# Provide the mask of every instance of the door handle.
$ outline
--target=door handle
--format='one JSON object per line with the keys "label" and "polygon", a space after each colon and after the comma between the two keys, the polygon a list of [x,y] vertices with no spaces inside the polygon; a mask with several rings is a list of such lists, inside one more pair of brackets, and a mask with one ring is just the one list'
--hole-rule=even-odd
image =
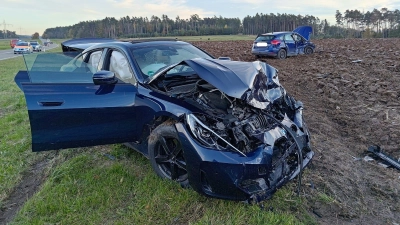
{"label": "door handle", "polygon": [[62,101],[57,101],[58,100],[54,101],[40,101],[37,103],[41,106],[60,106],[65,102],[61,100]]}

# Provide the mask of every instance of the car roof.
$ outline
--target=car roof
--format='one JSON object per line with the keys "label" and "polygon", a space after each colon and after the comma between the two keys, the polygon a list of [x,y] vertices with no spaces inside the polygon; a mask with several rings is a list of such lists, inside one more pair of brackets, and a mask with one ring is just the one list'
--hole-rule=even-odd
{"label": "car roof", "polygon": [[119,41],[104,43],[96,44],[91,46],[84,50],[84,52],[89,51],[93,49],[100,48],[108,47],[115,48],[120,48],[125,50],[139,48],[147,46],[150,47],[150,46],[171,45],[180,45],[189,44],[189,43],[181,41],[174,40],[156,39],[139,39],[141,40],[127,41]]}
{"label": "car roof", "polygon": [[274,32],[261,34],[260,36],[271,35],[275,35],[288,34],[289,33],[290,34],[294,32],[286,31],[282,31],[284,32]]}

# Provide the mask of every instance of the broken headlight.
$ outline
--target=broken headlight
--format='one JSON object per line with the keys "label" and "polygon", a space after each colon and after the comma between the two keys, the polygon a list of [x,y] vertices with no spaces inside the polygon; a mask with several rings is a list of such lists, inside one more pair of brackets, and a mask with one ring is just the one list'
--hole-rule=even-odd
{"label": "broken headlight", "polygon": [[235,151],[243,155],[243,156],[247,156],[246,155],[222,137],[207,126],[199,119],[194,115],[192,114],[187,114],[186,117],[186,122],[191,132],[196,139],[203,145],[208,148],[219,149],[217,150],[222,150],[223,147],[218,143],[220,142],[224,145],[226,145],[227,149],[230,149]]}

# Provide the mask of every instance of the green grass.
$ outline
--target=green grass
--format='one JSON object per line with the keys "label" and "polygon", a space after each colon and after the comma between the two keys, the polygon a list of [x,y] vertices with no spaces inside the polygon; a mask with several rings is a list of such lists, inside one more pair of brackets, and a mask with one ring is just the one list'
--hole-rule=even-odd
{"label": "green grass", "polygon": [[[303,200],[293,195],[291,190],[285,188],[279,191],[273,199],[267,202],[266,210],[257,205],[249,205],[239,202],[213,199],[202,196],[190,189],[183,189],[175,182],[160,179],[153,172],[147,159],[141,155],[121,145],[95,147],[84,150],[78,150],[79,154],[73,154],[71,149],[63,152],[59,157],[64,158],[64,162],[49,172],[48,178],[40,192],[28,201],[13,222],[15,224],[312,224],[313,220],[306,216],[305,210],[301,207]],[[105,157],[105,153],[113,155],[115,160]],[[273,211],[269,210],[269,206],[273,206]],[[302,223],[298,218],[302,219]]]}
{"label": "green grass", "polygon": [[[15,84],[13,80],[17,71],[24,68],[23,57],[0,61],[0,134],[0,205],[20,180],[24,171],[36,161],[46,158],[51,160],[46,170],[46,178],[40,190],[26,202],[11,224],[315,224],[314,218],[307,213],[307,200],[294,194],[295,182],[290,183],[275,194],[272,199],[262,203],[263,207],[230,201],[207,198],[190,189],[182,189],[177,183],[158,178],[152,170],[149,162],[146,158],[122,145],[110,145],[59,151],[52,151],[48,153],[31,153],[31,141],[29,121],[23,93]],[[321,201],[328,201],[325,196],[321,195]],[[114,157],[106,157],[105,153]],[[52,51],[61,50],[57,48]]]}
{"label": "green grass", "polygon": [[13,187],[18,183],[21,178],[21,172],[28,168],[30,163],[36,160],[36,155],[32,153],[30,144],[31,140],[29,122],[24,97],[22,92],[13,81],[14,77],[18,70],[25,68],[22,56],[21,57],[0,61],[0,146],[0,163],[1,167],[0,172],[0,202],[4,199]]}
{"label": "green grass", "polygon": [[178,37],[174,37],[172,38],[177,38],[178,40],[189,41],[234,41],[249,40],[253,41],[254,40],[256,36],[252,35],[211,35],[207,36],[190,36]]}
{"label": "green grass", "polygon": [[[254,41],[253,40],[257,37],[254,35],[209,35],[207,36],[182,36],[162,37],[155,37],[155,39],[175,39],[183,41],[230,41],[250,40]],[[122,38],[122,40],[127,40],[123,38]]]}
{"label": "green grass", "polygon": [[11,50],[10,43],[10,39],[0,39],[0,50],[9,50],[7,49]]}

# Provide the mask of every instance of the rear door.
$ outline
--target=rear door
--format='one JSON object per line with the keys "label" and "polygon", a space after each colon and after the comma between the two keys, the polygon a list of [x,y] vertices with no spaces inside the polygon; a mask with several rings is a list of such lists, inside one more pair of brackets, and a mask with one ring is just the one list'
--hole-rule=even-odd
{"label": "rear door", "polygon": [[93,74],[103,69],[104,57],[106,50],[102,49],[97,49],[74,59],[61,54],[48,53],[25,56],[25,61],[28,69],[29,81],[20,83],[25,95],[31,127],[32,139],[32,151],[39,151],[117,143],[121,143],[135,141],[139,136],[140,132],[136,127],[136,120],[135,99],[137,92],[137,87],[134,82],[130,83],[120,83],[105,85],[94,85],[93,80]]}

